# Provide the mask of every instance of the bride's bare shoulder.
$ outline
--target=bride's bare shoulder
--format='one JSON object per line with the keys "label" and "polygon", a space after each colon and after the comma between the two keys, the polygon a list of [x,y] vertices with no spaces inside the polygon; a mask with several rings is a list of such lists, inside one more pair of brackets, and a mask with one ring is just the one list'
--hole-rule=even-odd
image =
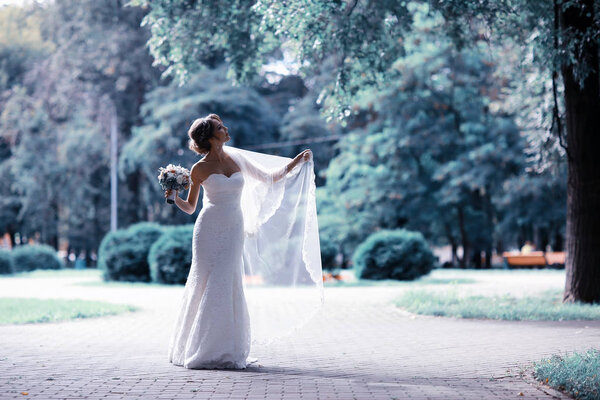
{"label": "bride's bare shoulder", "polygon": [[197,161],[192,167],[190,172],[191,176],[193,182],[198,182],[201,184],[211,173],[209,163],[202,160]]}

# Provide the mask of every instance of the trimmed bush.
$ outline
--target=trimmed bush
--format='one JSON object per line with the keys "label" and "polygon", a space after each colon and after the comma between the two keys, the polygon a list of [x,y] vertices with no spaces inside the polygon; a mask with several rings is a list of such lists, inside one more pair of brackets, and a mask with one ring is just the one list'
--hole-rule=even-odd
{"label": "trimmed bush", "polygon": [[13,248],[12,252],[12,264],[15,272],[23,272],[32,271],[38,269],[60,269],[64,268],[64,264],[62,260],[60,260],[54,248],[48,245],[24,245]]}
{"label": "trimmed bush", "polygon": [[139,281],[146,282],[150,281],[150,270],[147,260],[150,249],[153,244],[162,234],[164,230],[160,225],[155,223],[144,222],[133,225],[126,229],[109,232],[103,239],[99,247],[98,262],[98,268],[103,271],[105,280],[128,281]]}
{"label": "trimmed bush", "polygon": [[4,250],[0,250],[0,275],[5,274],[11,274],[15,271],[13,271],[13,267],[11,253],[8,251]]}
{"label": "trimmed bush", "polygon": [[321,236],[320,239],[320,247],[322,266],[323,270],[332,270],[336,269],[335,260],[338,253],[338,248],[332,241],[325,237]]}
{"label": "trimmed bush", "polygon": [[151,247],[148,257],[148,263],[150,267],[151,278],[153,282],[172,284],[185,284],[190,270],[192,258],[192,245],[194,225],[184,225],[176,227],[167,228],[160,238]]}
{"label": "trimmed bush", "polygon": [[372,234],[362,243],[358,246],[353,256],[353,262],[356,276],[365,279],[380,280],[384,279],[407,280],[413,280],[430,272],[434,267],[436,259],[426,242],[421,233],[403,230],[383,230]]}

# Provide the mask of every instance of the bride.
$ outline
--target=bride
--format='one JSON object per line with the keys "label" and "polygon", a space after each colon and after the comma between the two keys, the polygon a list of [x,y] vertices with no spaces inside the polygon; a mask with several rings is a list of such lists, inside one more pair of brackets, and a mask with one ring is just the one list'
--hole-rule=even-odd
{"label": "bride", "polygon": [[[291,250],[296,251],[295,259],[300,259],[305,282],[314,283],[322,289],[320,258],[316,261],[316,252],[320,256],[314,204],[314,193],[305,189],[293,190],[294,181],[314,181],[311,150],[305,150],[292,159],[267,155],[234,148],[224,144],[231,139],[227,128],[217,114],[212,114],[195,120],[188,131],[190,149],[205,156],[191,168],[191,184],[186,201],[176,195],[175,204],[183,211],[192,215],[196,209],[201,185],[204,190],[203,205],[194,226],[192,250],[192,263],[185,287],[177,321],[169,346],[169,361],[176,365],[194,369],[207,368],[225,368],[242,369],[256,360],[248,357],[251,345],[251,318],[245,295],[244,272],[254,275],[252,268],[260,269],[261,264],[268,264],[266,279],[277,284],[283,284],[285,274],[303,275],[286,269],[291,263],[273,256],[282,252],[266,250],[261,241],[275,245],[281,238],[286,248],[286,254]],[[297,196],[291,204],[305,197],[303,206],[295,206],[294,215],[308,215],[308,218],[291,216],[286,197]],[[296,224],[300,229],[300,242],[285,237],[285,232],[297,231]],[[311,164],[306,178],[299,177],[298,165]],[[292,223],[278,223],[278,218],[284,218]],[[307,257],[307,246],[313,249]],[[277,225],[290,225],[279,228]]]}

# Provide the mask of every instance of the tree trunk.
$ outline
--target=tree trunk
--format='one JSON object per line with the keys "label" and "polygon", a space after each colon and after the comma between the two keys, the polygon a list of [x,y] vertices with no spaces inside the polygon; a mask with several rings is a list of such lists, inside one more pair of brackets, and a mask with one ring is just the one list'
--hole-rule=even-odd
{"label": "tree trunk", "polygon": [[481,249],[478,247],[474,247],[474,249],[472,255],[472,262],[475,269],[480,269],[482,268],[481,257]]}
{"label": "tree trunk", "polygon": [[[495,227],[495,212],[491,197],[488,193],[484,196],[487,221],[488,229],[487,238],[484,249],[485,253],[485,261],[484,268],[489,269],[491,268],[492,248],[493,239]],[[489,188],[485,192],[490,193]]]}
{"label": "tree trunk", "polygon": [[8,233],[10,237],[10,249],[14,248],[16,245],[16,231],[12,226],[12,224],[9,224],[8,231]]}
{"label": "tree trunk", "polygon": [[[562,73],[564,84],[568,161],[567,213],[566,236],[566,282],[564,296],[564,301],[600,302],[600,158],[598,154],[600,147],[600,107],[598,45],[593,39],[582,44],[581,60],[577,60],[576,67],[582,65],[583,59],[591,67],[582,87],[578,84],[573,65],[563,66]],[[571,29],[578,35],[592,27],[594,15],[594,0],[584,0],[575,4],[560,14],[561,29]]]}
{"label": "tree trunk", "polygon": [[563,251],[564,249],[564,241],[561,233],[560,232],[559,228],[557,228],[555,232],[554,240],[552,245],[553,251]]}
{"label": "tree trunk", "polygon": [[447,222],[445,222],[444,225],[447,239],[451,246],[452,257],[451,260],[452,267],[455,268],[457,264],[458,257],[457,256],[457,251],[458,245],[453,235],[452,234],[450,224]]}
{"label": "tree trunk", "polygon": [[491,269],[492,265],[492,249],[491,245],[486,245],[485,254],[485,263],[484,268],[489,269]]}
{"label": "tree trunk", "polygon": [[460,228],[461,239],[463,250],[463,255],[460,261],[460,267],[464,269],[467,267],[467,261],[469,258],[470,253],[469,249],[469,245],[465,225],[463,208],[460,205],[458,208],[459,230]]}

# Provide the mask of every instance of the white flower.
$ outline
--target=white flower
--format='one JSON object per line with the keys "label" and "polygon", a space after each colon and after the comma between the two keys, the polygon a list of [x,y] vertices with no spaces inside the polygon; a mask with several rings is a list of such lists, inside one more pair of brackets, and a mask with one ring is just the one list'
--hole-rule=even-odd
{"label": "white flower", "polygon": [[182,175],[178,175],[176,179],[176,180],[178,184],[182,184],[183,182],[183,177]]}

